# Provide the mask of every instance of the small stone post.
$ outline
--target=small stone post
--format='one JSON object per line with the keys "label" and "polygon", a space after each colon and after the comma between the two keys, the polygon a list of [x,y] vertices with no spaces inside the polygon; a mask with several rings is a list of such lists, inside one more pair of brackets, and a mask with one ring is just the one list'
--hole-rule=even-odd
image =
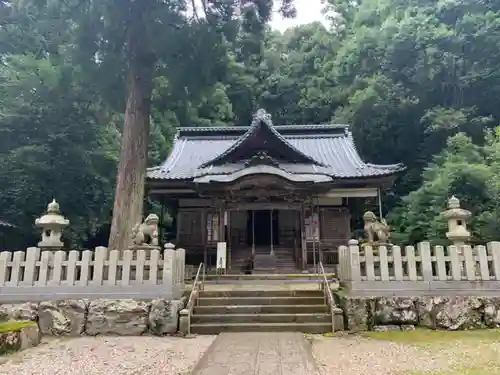
{"label": "small stone post", "polygon": [[[69,220],[64,217],[61,213],[59,204],[54,200],[48,204],[46,214],[35,220],[35,226],[42,229],[41,240],[38,244],[38,247],[43,251],[49,251],[50,255],[49,259],[47,281],[52,280],[54,259],[55,251],[61,250],[64,245],[61,239],[62,232],[69,224]],[[60,275],[64,278],[66,275]]]}
{"label": "small stone post", "polygon": [[[460,200],[453,195],[448,201],[448,210],[441,213],[448,221],[448,231],[445,236],[456,246],[459,256],[463,256],[465,243],[470,240],[471,236],[470,232],[467,229],[467,224],[472,214],[470,211],[460,208]],[[462,276],[464,273],[463,261],[460,262]]]}
{"label": "small stone post", "polygon": [[168,243],[164,245],[164,249],[167,250],[175,250],[175,245],[171,243]]}

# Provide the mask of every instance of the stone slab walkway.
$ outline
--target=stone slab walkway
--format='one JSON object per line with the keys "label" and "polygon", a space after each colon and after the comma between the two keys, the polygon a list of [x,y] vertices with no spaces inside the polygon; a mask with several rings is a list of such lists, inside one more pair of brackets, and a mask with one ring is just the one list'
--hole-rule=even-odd
{"label": "stone slab walkway", "polygon": [[218,336],[193,370],[192,375],[319,375],[318,367],[311,353],[311,346],[307,341],[302,333],[286,332],[284,333],[223,333]]}

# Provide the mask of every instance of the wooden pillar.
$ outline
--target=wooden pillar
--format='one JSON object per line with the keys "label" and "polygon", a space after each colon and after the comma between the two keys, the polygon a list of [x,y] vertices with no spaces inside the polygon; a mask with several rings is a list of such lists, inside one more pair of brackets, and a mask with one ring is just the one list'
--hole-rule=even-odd
{"label": "wooden pillar", "polygon": [[252,255],[255,255],[255,210],[252,210]]}
{"label": "wooden pillar", "polygon": [[[225,242],[225,235],[224,216],[224,208],[222,203],[221,205],[220,203],[218,212],[219,222],[219,242]],[[227,268],[227,245],[226,247],[226,270]],[[218,266],[219,259],[217,259],[217,264]]]}
{"label": "wooden pillar", "polygon": [[307,245],[306,241],[305,224],[305,211],[304,204],[301,204],[300,223],[301,238],[302,260],[302,269],[303,271],[307,270]]}
{"label": "wooden pillar", "polygon": [[317,219],[318,217],[317,223],[318,243],[318,250],[320,262],[323,262],[322,246],[320,245],[322,244],[321,237],[322,233],[321,226],[321,211],[320,206],[317,205]]}
{"label": "wooden pillar", "polygon": [[300,233],[300,210],[295,210],[294,212],[293,210],[295,217],[295,223],[293,236],[293,240],[295,264],[296,268],[301,268],[301,261],[299,264],[299,260],[301,259],[299,248],[299,244],[298,237]]}
{"label": "wooden pillar", "polygon": [[219,215],[218,213],[219,219],[219,242],[225,242],[224,220],[224,210],[222,206],[219,209]]}
{"label": "wooden pillar", "polygon": [[208,240],[207,221],[208,217],[208,213],[206,208],[204,208],[200,211],[201,219],[201,228],[203,247],[204,251],[203,258],[204,267],[206,270],[208,259],[207,252]]}
{"label": "wooden pillar", "polygon": [[270,234],[271,250],[270,254],[273,255],[274,255],[274,251],[273,236],[273,209],[270,209]]}
{"label": "wooden pillar", "polygon": [[227,267],[229,271],[231,268],[231,263],[232,243],[231,238],[232,240],[231,233],[231,224],[230,226],[231,220],[231,211],[227,210],[226,212],[227,218],[227,241],[226,239],[227,245]]}
{"label": "wooden pillar", "polygon": [[315,210],[314,199],[311,205],[311,219],[310,226],[312,230],[312,240],[313,260],[313,266],[315,271],[314,272],[318,273],[318,261],[316,257],[316,229],[315,214]]}
{"label": "wooden pillar", "polygon": [[176,245],[178,245],[180,241],[180,236],[181,218],[181,211],[178,207],[176,217],[177,215],[176,222]]}
{"label": "wooden pillar", "polygon": [[227,210],[224,213],[224,237],[226,242],[227,256],[226,263],[226,267],[229,271],[231,268],[231,254],[232,250],[231,245],[231,211]]}
{"label": "wooden pillar", "polygon": [[160,200],[160,204],[159,229],[159,234],[158,232],[159,238],[159,242],[158,242],[161,248],[163,249],[164,241],[163,242],[164,236],[164,224],[165,226],[164,219],[164,205],[163,200]]}

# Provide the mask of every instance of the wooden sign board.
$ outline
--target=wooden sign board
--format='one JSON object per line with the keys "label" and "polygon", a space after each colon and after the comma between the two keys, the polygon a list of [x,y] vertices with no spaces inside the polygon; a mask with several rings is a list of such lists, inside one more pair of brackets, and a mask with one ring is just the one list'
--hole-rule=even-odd
{"label": "wooden sign board", "polygon": [[217,245],[217,269],[226,269],[227,255],[227,243],[225,242],[218,242]]}

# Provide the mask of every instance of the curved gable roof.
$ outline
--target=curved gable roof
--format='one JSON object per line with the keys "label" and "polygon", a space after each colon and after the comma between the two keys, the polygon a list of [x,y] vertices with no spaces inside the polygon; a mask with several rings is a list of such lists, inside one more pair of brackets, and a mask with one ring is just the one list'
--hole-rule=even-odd
{"label": "curved gable roof", "polygon": [[[405,169],[402,164],[379,165],[364,162],[357,151],[352,136],[346,125],[275,125],[274,129],[289,144],[303,154],[308,156],[319,163],[280,163],[278,168],[291,174],[306,176],[316,175],[323,182],[327,176],[330,180],[337,179],[364,178],[390,176]],[[174,142],[172,151],[167,159],[162,165],[148,169],[147,178],[151,180],[179,180],[192,181],[207,176],[235,174],[246,167],[244,162],[229,163],[220,165],[213,165],[209,163],[224,154],[234,146],[249,129],[248,127],[234,127],[201,127],[181,128]]]}
{"label": "curved gable roof", "polygon": [[273,151],[266,142],[269,140],[269,137],[273,138],[288,155],[290,161],[315,164],[324,166],[323,164],[301,151],[291,144],[274,128],[270,115],[264,109],[259,109],[254,116],[251,126],[248,129],[235,143],[216,157],[202,164],[201,168],[220,165],[230,162],[234,162],[241,158],[241,152],[245,152],[244,149],[251,141],[254,136],[259,141],[259,146],[263,149],[268,149],[269,153]]}

